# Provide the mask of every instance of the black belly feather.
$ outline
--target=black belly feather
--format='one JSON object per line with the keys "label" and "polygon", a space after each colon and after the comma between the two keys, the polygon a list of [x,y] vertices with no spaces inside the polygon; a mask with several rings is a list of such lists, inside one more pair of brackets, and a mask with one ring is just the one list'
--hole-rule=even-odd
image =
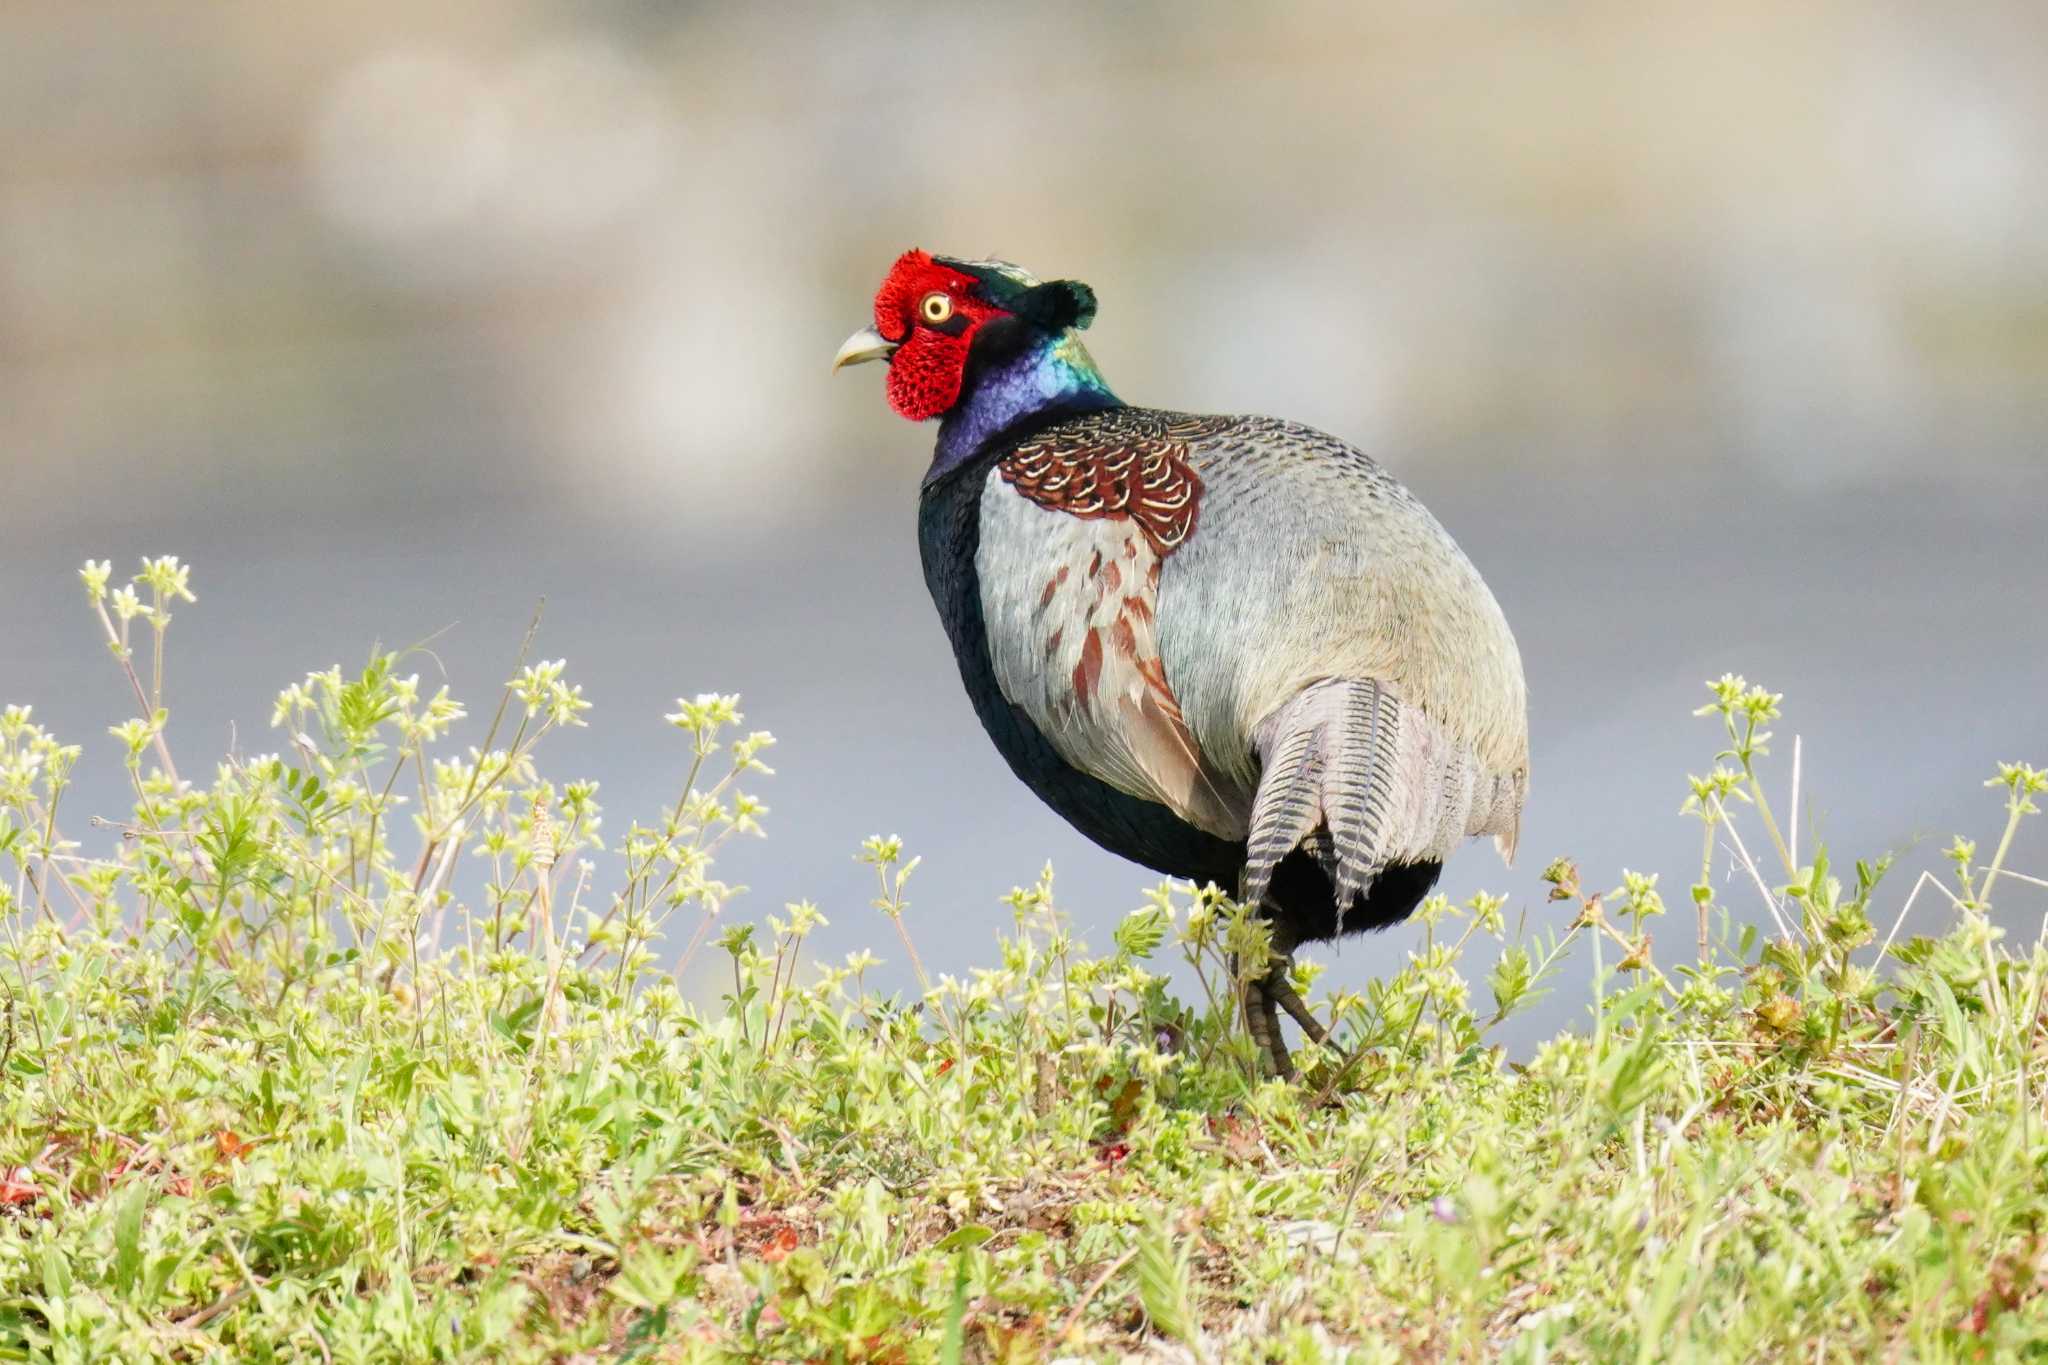
{"label": "black belly feather", "polygon": [[[1000,693],[989,657],[976,564],[980,538],[980,504],[990,467],[1019,437],[991,441],[983,451],[924,484],[920,497],[919,541],[926,582],[954,651],[969,698],[982,725],[1014,773],[1052,809],[1086,837],[1111,852],[1171,876],[1237,891],[1246,858],[1245,843],[1222,839],[1186,823],[1162,805],[1126,794],[1069,765],[1034,722]],[[1298,850],[1277,866],[1269,893],[1282,934],[1296,943],[1336,937],[1339,921],[1332,884],[1315,859]],[[1442,864],[1429,862],[1387,867],[1341,919],[1345,934],[1380,928],[1405,919],[1436,882]]]}

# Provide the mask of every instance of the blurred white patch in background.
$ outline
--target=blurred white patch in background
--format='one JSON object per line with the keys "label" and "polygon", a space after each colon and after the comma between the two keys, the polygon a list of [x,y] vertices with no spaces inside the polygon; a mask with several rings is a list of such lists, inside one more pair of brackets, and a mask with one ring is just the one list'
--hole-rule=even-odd
{"label": "blurred white patch in background", "polygon": [[660,188],[671,168],[674,111],[657,96],[645,67],[593,35],[571,35],[524,48],[500,67],[483,67],[449,54],[410,49],[379,54],[345,71],[325,90],[311,124],[306,161],[320,210],[338,226],[395,252],[425,255],[438,270],[469,274],[479,265],[523,265],[549,248],[618,223]]}
{"label": "blurred white patch in background", "polygon": [[[1405,413],[1398,400],[1409,377],[1401,351],[1386,340],[1413,311],[1397,265],[1376,273],[1358,268],[1355,255],[1327,241],[1296,241],[1285,245],[1277,260],[1244,253],[1218,253],[1182,262],[1182,277],[1216,282],[1216,289],[1179,291],[1152,315],[1157,336],[1169,342],[1170,372],[1146,375],[1145,384],[1167,391],[1157,399],[1134,389],[1125,395],[1131,401],[1275,413],[1341,433],[1356,443],[1383,450]],[[1124,327],[1125,336],[1143,335]]]}
{"label": "blurred white patch in background", "polygon": [[2040,50],[1989,42],[1968,23],[1945,24],[1931,15],[1915,23],[1895,16],[1866,28],[1849,48],[1848,74],[1838,106],[1839,146],[1864,171],[1866,210],[1878,235],[1896,232],[1916,271],[1941,282],[2009,283],[2014,269],[2048,269],[2048,235],[2040,231],[2041,214],[2048,209],[2048,90],[2043,90]]}
{"label": "blurred white patch in background", "polygon": [[1801,256],[1782,243],[1732,247],[1710,314],[1714,372],[1727,389],[1724,410],[1733,416],[1722,435],[1758,476],[1781,488],[1874,485],[1910,466],[1925,451],[1927,397],[1922,367],[1901,324],[1898,306],[1878,265],[1847,249],[1835,255]]}
{"label": "blurred white patch in background", "polygon": [[602,40],[585,35],[544,44],[515,59],[496,85],[510,133],[511,153],[497,201],[505,231],[536,237],[581,234],[613,224],[640,206],[660,188],[669,173],[674,142],[673,111],[657,94],[646,68]]}
{"label": "blurred white patch in background", "polygon": [[457,58],[428,50],[384,53],[347,71],[330,86],[311,128],[309,163],[315,193],[323,212],[344,229],[389,245],[405,245],[446,231],[472,214],[501,179],[509,157],[505,110],[486,73]]}
{"label": "blurred white patch in background", "polygon": [[[857,371],[835,386],[827,370],[836,318],[816,301],[793,297],[775,282],[783,273],[800,268],[800,248],[777,226],[785,212],[758,184],[741,195],[760,230],[735,230],[725,212],[680,212],[640,273],[632,297],[624,300],[563,378],[570,387],[606,395],[602,404],[560,406],[560,434],[574,454],[638,490],[632,514],[724,547],[805,529],[824,516],[850,466],[822,402],[789,401],[792,390],[818,390],[878,415],[880,369]],[[865,310],[853,306],[843,332],[860,322]],[[920,436],[906,428],[895,434],[914,444]]]}

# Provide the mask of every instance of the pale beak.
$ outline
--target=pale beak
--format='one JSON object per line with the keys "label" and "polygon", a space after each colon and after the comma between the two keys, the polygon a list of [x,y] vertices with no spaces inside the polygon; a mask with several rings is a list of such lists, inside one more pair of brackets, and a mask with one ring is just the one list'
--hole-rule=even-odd
{"label": "pale beak", "polygon": [[884,338],[873,327],[858,330],[846,340],[833,359],[832,368],[834,372],[845,366],[888,358],[899,346]]}

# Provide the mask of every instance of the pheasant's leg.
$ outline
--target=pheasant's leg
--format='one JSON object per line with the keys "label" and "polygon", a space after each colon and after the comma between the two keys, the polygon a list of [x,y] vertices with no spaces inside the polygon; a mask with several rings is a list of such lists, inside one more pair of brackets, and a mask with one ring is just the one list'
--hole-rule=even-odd
{"label": "pheasant's leg", "polygon": [[1277,1004],[1268,987],[1268,983],[1262,980],[1252,984],[1251,989],[1256,991],[1257,1010],[1252,1015],[1253,1022],[1252,1034],[1273,1074],[1284,1081],[1293,1079],[1295,1072],[1282,1032]]}
{"label": "pheasant's leg", "polygon": [[[1292,1077],[1293,1069],[1281,1035],[1277,1004],[1267,989],[1269,975],[1262,974],[1242,978],[1243,1010],[1246,1028],[1260,1057],[1282,1078]],[[1238,959],[1233,956],[1231,960],[1233,979],[1238,977]]]}
{"label": "pheasant's leg", "polygon": [[1291,955],[1276,955],[1271,970],[1263,985],[1265,995],[1288,1013],[1304,1031],[1305,1035],[1318,1045],[1327,1045],[1330,1036],[1326,1028],[1320,1023],[1292,985],[1288,975],[1292,964]]}

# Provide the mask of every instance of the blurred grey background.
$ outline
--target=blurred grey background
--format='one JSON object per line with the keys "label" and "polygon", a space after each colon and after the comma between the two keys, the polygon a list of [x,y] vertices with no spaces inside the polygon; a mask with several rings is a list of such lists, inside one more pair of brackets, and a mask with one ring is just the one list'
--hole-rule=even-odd
{"label": "blurred grey background", "polygon": [[[1698,828],[1676,811],[1718,745],[1700,680],[1734,669],[1788,693],[1777,773],[1804,736],[1804,824],[1846,854],[1908,848],[1917,866],[1955,829],[1992,836],[2001,812],[1980,784],[2000,758],[2048,759],[2042,522],[2048,498],[2048,13],[2031,0],[1956,6],[1841,2],[1082,6],[273,3],[13,0],[0,13],[0,693],[90,747],[73,819],[125,803],[107,724],[132,710],[75,589],[81,559],[180,553],[201,597],[172,628],[172,739],[191,769],[230,742],[266,749],[269,699],[301,672],[432,635],[459,694],[486,715],[537,598],[548,599],[539,651],[568,658],[598,710],[553,752],[555,773],[599,776],[613,829],[671,798],[682,750],[659,720],[677,693],[733,689],[778,737],[769,838],[729,856],[749,916],[813,897],[833,920],[818,950],[892,949],[853,854],[865,833],[898,831],[927,861],[911,885],[913,926],[935,971],[990,961],[1001,893],[1055,861],[1065,904],[1099,944],[1152,876],[1086,846],[1012,780],[974,724],[918,574],[912,506],[931,437],[887,412],[874,370],[828,378],[826,363],[903,247],[999,256],[1094,283],[1104,303],[1089,344],[1127,399],[1303,418],[1373,450],[1426,499],[1488,576],[1522,640],[1533,694],[1534,785],[1517,868],[1475,844],[1446,876],[1454,896],[1484,885],[1554,925],[1537,872],[1568,853],[1603,887],[1625,866],[1664,873],[1674,951],[1687,944]],[[1343,948],[1332,979],[1360,983],[1415,942],[1409,928]],[[2014,865],[2048,874],[2048,841],[2034,828]],[[2037,917],[2048,897],[2009,884],[2009,914]],[[1574,985],[1542,1022],[1580,1008]]]}

